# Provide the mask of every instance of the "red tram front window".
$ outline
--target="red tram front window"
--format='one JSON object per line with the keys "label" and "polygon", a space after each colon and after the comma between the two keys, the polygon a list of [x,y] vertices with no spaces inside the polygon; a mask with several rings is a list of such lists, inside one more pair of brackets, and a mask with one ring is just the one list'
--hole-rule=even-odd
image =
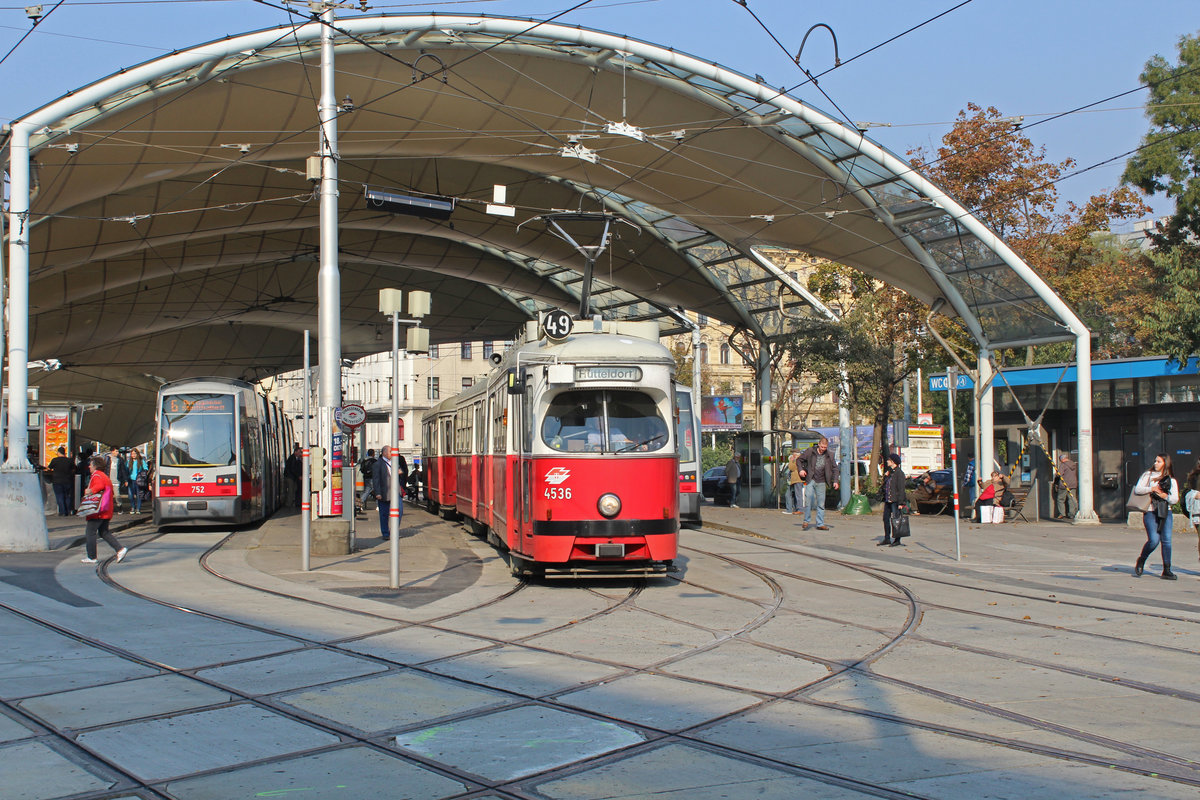
{"label": "red tram front window", "polygon": [[653,400],[647,394],[637,391],[573,390],[560,393],[552,399],[542,425],[542,440],[552,449],[563,452],[640,452],[661,450],[669,444],[668,428]]}

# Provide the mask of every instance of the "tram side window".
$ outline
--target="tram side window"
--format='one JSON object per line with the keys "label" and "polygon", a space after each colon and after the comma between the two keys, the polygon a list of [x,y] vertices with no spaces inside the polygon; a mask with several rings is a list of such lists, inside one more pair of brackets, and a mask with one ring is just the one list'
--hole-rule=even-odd
{"label": "tram side window", "polygon": [[505,453],[507,449],[506,444],[506,421],[505,400],[506,396],[497,392],[492,394],[491,403],[493,422],[493,452],[499,454]]}

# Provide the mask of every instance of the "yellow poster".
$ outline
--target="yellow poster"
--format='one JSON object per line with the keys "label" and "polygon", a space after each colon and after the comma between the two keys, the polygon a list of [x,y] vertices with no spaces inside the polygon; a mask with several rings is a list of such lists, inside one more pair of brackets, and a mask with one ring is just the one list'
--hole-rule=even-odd
{"label": "yellow poster", "polygon": [[43,420],[41,453],[43,464],[48,465],[49,461],[58,455],[57,449],[62,446],[69,456],[71,452],[69,444],[69,416],[67,412],[57,412],[45,411],[42,416]]}

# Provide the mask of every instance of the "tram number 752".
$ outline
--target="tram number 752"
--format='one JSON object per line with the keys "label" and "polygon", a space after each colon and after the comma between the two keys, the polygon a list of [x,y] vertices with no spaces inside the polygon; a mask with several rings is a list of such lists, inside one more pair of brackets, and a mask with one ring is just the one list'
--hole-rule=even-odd
{"label": "tram number 752", "polygon": [[571,488],[567,487],[546,487],[543,495],[548,499],[571,499],[572,495]]}

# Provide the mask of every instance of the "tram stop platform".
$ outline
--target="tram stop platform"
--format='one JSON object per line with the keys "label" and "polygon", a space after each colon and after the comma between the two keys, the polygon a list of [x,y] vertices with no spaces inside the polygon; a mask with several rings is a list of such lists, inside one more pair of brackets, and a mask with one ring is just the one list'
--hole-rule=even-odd
{"label": "tram stop platform", "polygon": [[391,551],[372,512],[356,520],[357,552],[300,561],[299,518],[293,510],[246,529],[153,529],[145,515],[117,515],[112,526],[131,554],[119,565],[102,542],[99,565],[81,565],[83,520],[48,517],[53,549],[47,554],[0,554],[0,767],[6,799],[37,800],[66,797],[225,800],[302,793],[307,797],[518,798],[585,800],[596,798],[933,798],[1194,797],[1200,783],[1194,678],[1200,646],[1200,575],[1196,535],[1176,535],[1174,582],[1159,579],[1157,555],[1139,579],[1131,569],[1145,534],[1128,526],[1025,522],[955,527],[950,516],[912,518],[913,536],[898,548],[877,547],[881,518],[828,513],[824,532],[773,509],[735,509],[704,505],[704,525],[681,532],[677,573],[655,578],[517,581],[499,552],[458,524],[407,506],[398,542],[400,589],[389,589]]}

